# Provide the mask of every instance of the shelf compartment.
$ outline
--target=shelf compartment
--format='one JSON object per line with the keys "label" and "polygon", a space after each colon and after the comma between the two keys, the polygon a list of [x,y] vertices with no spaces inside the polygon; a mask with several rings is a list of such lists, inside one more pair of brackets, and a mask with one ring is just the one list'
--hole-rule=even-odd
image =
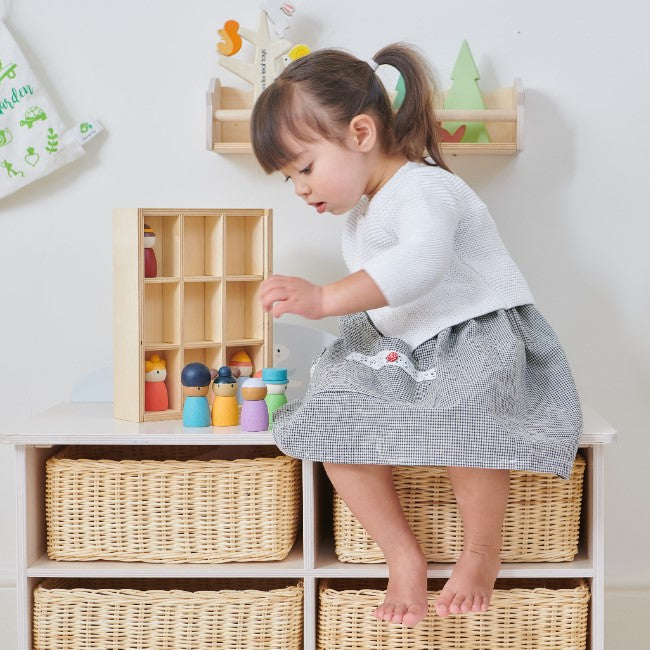
{"label": "shelf compartment", "polygon": [[264,336],[264,314],[261,302],[261,282],[250,282],[226,281],[226,297],[224,317],[225,321],[225,340],[262,340]]}
{"label": "shelf compartment", "polygon": [[180,344],[180,286],[178,282],[167,282],[163,283],[146,283],[144,289],[144,321],[143,344],[148,347],[166,344]]}
{"label": "shelf compartment", "polygon": [[[462,111],[454,110],[437,110],[436,115],[440,122],[455,121],[480,121],[485,123],[491,143],[445,143],[441,145],[444,153],[451,155],[480,154],[512,155],[523,149],[524,90],[522,80],[517,77],[511,87],[501,88],[489,93],[481,93],[487,109]],[[252,93],[221,85],[219,79],[212,79],[206,94],[207,126],[207,150],[223,154],[243,154],[252,153],[249,130],[250,118],[252,110]]]}
{"label": "shelf compartment", "polygon": [[222,348],[220,345],[207,347],[197,345],[195,347],[185,346],[184,353],[184,366],[190,363],[201,363],[205,365],[209,368],[213,368],[217,369],[225,364],[222,357]]}
{"label": "shelf compartment", "polygon": [[[511,471],[509,500],[503,527],[502,560],[506,562],[571,562],[578,551],[580,520],[584,477],[586,462],[578,453],[568,482],[554,475],[517,471]],[[455,562],[463,549],[463,529],[454,494],[445,469],[438,467],[394,467],[395,485],[406,516],[428,561]],[[337,494],[334,492],[333,525],[337,554],[343,562],[383,562],[383,554]]]}
{"label": "shelf compartment", "polygon": [[108,647],[140,649],[147,648],[255,648],[259,650],[300,650],[303,646],[303,583],[297,580],[259,579],[253,580],[184,580],[100,579],[90,580],[68,579],[46,579],[34,591],[34,649],[60,648],[64,638],[67,650],[103,650]]}
{"label": "shelf compartment", "polygon": [[[163,215],[157,214],[153,211],[148,211],[143,217],[143,223],[151,227],[156,236],[156,242],[153,248],[156,258],[158,278],[178,278],[180,274],[180,215]],[[141,245],[144,249],[144,241]],[[141,234],[142,240],[145,235]]]}
{"label": "shelf compartment", "polygon": [[225,276],[240,276],[244,278],[251,276],[263,277],[265,262],[264,248],[265,244],[265,235],[264,220],[262,216],[250,215],[237,215],[227,214],[225,218],[226,243],[225,248]]}
{"label": "shelf compartment", "polygon": [[[164,382],[167,389],[169,409],[161,411],[147,411],[144,397],[142,401],[144,411],[143,415],[145,421],[153,421],[182,416],[182,396],[177,378],[179,377],[182,369],[180,348],[176,347],[166,347],[164,348],[154,348],[145,352],[145,361],[155,353],[166,362],[167,377]],[[142,363],[143,371],[146,365]],[[143,385],[145,391],[147,387]]]}
{"label": "shelf compartment", "polygon": [[389,625],[368,614],[384,599],[387,581],[370,581],[356,582],[340,580],[322,580],[319,588],[318,649],[339,650],[346,648],[372,648],[378,650],[398,648],[453,648],[457,650],[470,650],[502,647],[506,638],[508,647],[529,650],[545,648],[571,648],[575,650],[585,650],[587,646],[587,625],[589,614],[590,588],[585,580],[553,580],[535,581],[497,580],[488,612],[459,616],[438,617],[434,613],[434,604],[444,583],[437,580],[428,581],[429,615],[415,627]]}
{"label": "shelf compartment", "polygon": [[46,484],[47,552],[50,559],[72,561],[104,560],[174,564],[199,564],[283,561],[296,543],[299,516],[301,467],[299,460],[282,455],[275,447],[238,449],[231,446],[208,449],[187,447],[71,447],[63,449],[46,462]]}
{"label": "shelf compartment", "polygon": [[208,215],[183,215],[183,277],[222,276],[223,224],[221,215],[206,214]]}
{"label": "shelf compartment", "polygon": [[203,347],[213,344],[219,344],[222,339],[222,282],[192,282],[184,284],[183,306],[183,321],[184,327],[183,338],[185,346],[199,346]]}

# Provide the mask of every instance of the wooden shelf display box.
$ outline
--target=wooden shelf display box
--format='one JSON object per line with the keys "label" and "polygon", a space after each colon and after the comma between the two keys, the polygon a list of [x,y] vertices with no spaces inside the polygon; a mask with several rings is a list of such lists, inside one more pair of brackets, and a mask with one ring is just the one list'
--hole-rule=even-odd
{"label": "wooden shelf display box", "polygon": [[[482,95],[486,110],[438,110],[436,114],[440,122],[473,121],[485,122],[490,139],[490,143],[441,143],[442,152],[453,155],[472,154],[483,154],[512,155],[523,149],[523,119],[524,91],[521,79],[515,79],[512,87],[501,88]],[[222,86],[219,78],[213,78],[210,83],[206,96],[206,132],[207,136],[206,149],[223,154],[244,154],[252,152],[249,129],[252,110],[252,91],[232,87]]]}
{"label": "wooden shelf display box", "polygon": [[[260,304],[261,285],[271,272],[272,248],[272,211],[267,209],[156,209],[125,208],[114,210],[113,223],[114,251],[114,353],[115,363],[114,414],[116,418],[137,422],[182,418],[182,387],[180,381],[181,369],[190,362],[201,362],[213,369],[225,365],[233,353],[244,349],[251,357],[255,371],[272,365],[272,341],[270,320]],[[169,409],[165,411],[144,411],[144,385],[145,359],[156,353],[166,362]],[[157,262],[157,278],[144,278],[144,223],[154,231],[157,240],[153,248]]]}

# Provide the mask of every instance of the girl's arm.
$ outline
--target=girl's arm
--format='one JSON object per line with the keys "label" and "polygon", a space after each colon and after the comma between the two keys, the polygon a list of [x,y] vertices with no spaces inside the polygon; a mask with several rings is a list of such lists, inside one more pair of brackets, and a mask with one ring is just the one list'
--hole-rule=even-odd
{"label": "girl's arm", "polygon": [[387,302],[382,292],[367,272],[362,270],[347,276],[339,281],[323,286],[319,286],[300,278],[287,276],[272,276],[263,284],[261,298],[265,311],[272,311],[273,317],[278,317],[285,313],[294,313],[310,319],[318,319],[328,316],[337,316],[386,306]]}

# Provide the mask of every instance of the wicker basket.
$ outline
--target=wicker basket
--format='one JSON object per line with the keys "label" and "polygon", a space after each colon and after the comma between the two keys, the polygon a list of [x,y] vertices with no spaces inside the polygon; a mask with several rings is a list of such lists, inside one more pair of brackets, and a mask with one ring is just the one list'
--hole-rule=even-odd
{"label": "wicker basket", "polygon": [[[205,448],[147,447],[67,447],[46,462],[47,551],[51,559],[72,561],[109,560],[169,563],[206,563],[283,560],[295,542],[300,510],[300,465],[298,460],[278,455],[277,449],[269,447],[254,451],[272,456],[228,460],[221,457],[241,453],[243,448],[222,447],[207,453]],[[205,459],[192,461],[201,454]],[[215,455],[221,458],[205,460]]]}
{"label": "wicker basket", "polygon": [[303,630],[303,589],[301,583],[288,586],[277,581],[228,581],[161,581],[125,580],[95,581],[48,579],[41,583],[34,591],[34,650],[212,650],[216,648],[223,650],[298,650],[302,648]]}
{"label": "wicker basket", "polygon": [[[542,562],[573,561],[578,548],[583,479],[586,461],[578,454],[569,481],[553,475],[516,471],[511,472],[510,495],[503,527],[502,560],[508,562]],[[429,562],[448,562],[457,560],[462,549],[463,535],[462,524],[446,470],[439,467],[408,467],[400,466],[393,469],[395,485],[406,516],[423,551]],[[333,517],[336,555],[341,562],[369,563],[386,561],[379,548],[335,492]]]}
{"label": "wicker basket", "polygon": [[588,604],[590,596],[588,585],[583,580],[572,580],[522,583],[518,581],[497,581],[488,612],[462,615],[451,615],[442,619],[434,614],[433,605],[443,581],[430,581],[429,615],[414,628],[380,621],[371,613],[383,601],[384,591],[369,583],[364,588],[355,580],[355,589],[346,589],[344,581],[321,582],[318,624],[318,650],[347,650],[351,648],[371,648],[375,650],[506,650],[585,650],[587,637]]}

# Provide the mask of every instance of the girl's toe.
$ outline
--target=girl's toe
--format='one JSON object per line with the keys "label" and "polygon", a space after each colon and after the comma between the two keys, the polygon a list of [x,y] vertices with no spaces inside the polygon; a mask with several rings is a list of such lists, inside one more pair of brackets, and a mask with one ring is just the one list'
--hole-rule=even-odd
{"label": "girl's toe", "polygon": [[457,594],[451,602],[449,609],[450,613],[457,614],[461,612],[461,606],[465,599],[465,594]]}
{"label": "girl's toe", "polygon": [[471,609],[474,601],[474,596],[472,595],[467,595],[463,601],[460,606],[460,611],[463,615],[464,614],[468,613]]}
{"label": "girl's toe", "polygon": [[390,604],[389,604],[385,606],[383,617],[382,615],[383,620],[390,622],[392,620],[394,612],[394,605]]}
{"label": "girl's toe", "polygon": [[451,595],[446,593],[442,591],[439,596],[435,603],[434,607],[438,616],[443,617],[447,616],[450,612]]}
{"label": "girl's toe", "polygon": [[393,613],[392,619],[392,623],[393,622],[401,623],[403,619],[404,615],[407,611],[407,606],[400,604],[400,605],[395,606]]}

